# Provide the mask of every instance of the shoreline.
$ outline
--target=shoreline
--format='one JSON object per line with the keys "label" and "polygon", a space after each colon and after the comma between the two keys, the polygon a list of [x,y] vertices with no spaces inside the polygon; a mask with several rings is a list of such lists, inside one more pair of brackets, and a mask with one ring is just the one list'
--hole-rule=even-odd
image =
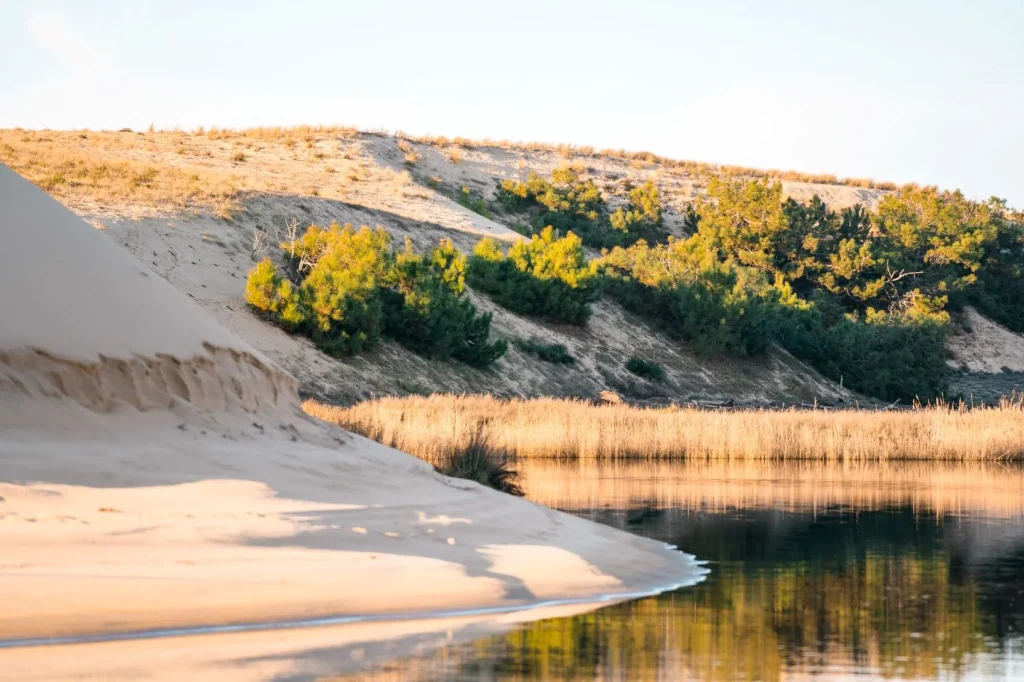
{"label": "shoreline", "polygon": [[[530,615],[535,612],[566,607],[582,607],[580,613],[614,604],[653,596],[698,584],[704,580],[708,572],[704,569],[685,579],[634,592],[599,594],[576,598],[551,599],[524,604],[501,606],[486,606],[446,611],[324,616],[319,618],[170,628],[64,636],[15,639],[0,638],[0,650],[88,644],[95,644],[234,633],[267,632],[336,626],[384,623],[398,623],[499,616],[513,616],[508,622],[520,622],[517,617]],[[668,543],[663,543],[665,549],[679,551],[681,561],[691,569],[695,566],[703,566],[704,562]]]}
{"label": "shoreline", "polygon": [[[555,606],[598,606],[663,592],[700,581],[707,571],[691,556],[660,543],[612,529],[465,481],[443,477],[422,461],[298,414],[272,430],[266,417],[220,415],[181,423],[173,413],[125,410],[117,414],[91,415],[103,429],[46,434],[12,431],[0,438],[5,463],[0,492],[0,590],[7,602],[0,619],[0,649],[361,623],[513,615]],[[102,459],[118,463],[118,469],[89,468]],[[252,425],[264,421],[263,433]]]}

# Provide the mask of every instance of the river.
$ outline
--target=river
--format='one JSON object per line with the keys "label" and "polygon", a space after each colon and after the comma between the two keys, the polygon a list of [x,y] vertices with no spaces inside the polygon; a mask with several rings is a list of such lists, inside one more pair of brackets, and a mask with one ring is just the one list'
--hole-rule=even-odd
{"label": "river", "polygon": [[750,680],[1024,680],[1024,469],[1006,465],[917,463],[889,464],[718,462],[564,462],[532,460],[520,463],[527,496],[535,501],[640,535],[671,543],[707,562],[710,573],[702,584],[572,617],[536,621],[505,633],[379,666],[353,679],[364,680]]}

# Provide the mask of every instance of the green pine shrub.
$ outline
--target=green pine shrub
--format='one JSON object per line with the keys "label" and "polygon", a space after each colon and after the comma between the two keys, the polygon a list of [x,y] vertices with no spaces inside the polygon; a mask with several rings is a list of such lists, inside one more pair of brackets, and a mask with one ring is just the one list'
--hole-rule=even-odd
{"label": "green pine shrub", "polygon": [[522,240],[514,244],[506,255],[495,240],[487,238],[478,243],[469,262],[468,281],[471,286],[490,295],[498,304],[515,312],[581,326],[590,315],[590,304],[601,296],[600,279],[593,264],[587,261],[580,238],[571,232],[564,237],[557,238],[553,228],[549,227],[527,240]]}
{"label": "green pine shrub", "polygon": [[662,207],[657,187],[649,180],[642,185],[631,189],[629,193],[629,203],[624,207],[619,208],[609,216],[609,225],[622,235],[621,243],[633,243],[639,239],[654,241],[665,238],[665,234],[662,228]]}
{"label": "green pine shrub", "polygon": [[550,226],[562,234],[572,232],[578,235],[586,245],[601,249],[630,244],[642,237],[658,235],[661,222],[661,205],[657,189],[650,182],[631,191],[629,206],[609,216],[606,203],[599,190],[592,180],[581,179],[579,172],[571,167],[562,167],[554,170],[550,181],[532,172],[525,181],[505,180],[499,183],[498,202],[506,212],[525,212],[529,214],[533,232],[537,233]]}
{"label": "green pine shrub", "polygon": [[630,372],[638,377],[652,381],[660,381],[664,380],[665,374],[664,369],[660,364],[655,361],[637,356],[631,356],[625,364],[625,368]]}
{"label": "green pine shrub", "polygon": [[493,213],[490,209],[486,200],[482,197],[477,196],[472,193],[467,186],[463,186],[457,195],[456,200],[458,204],[488,219],[493,219]]}
{"label": "green pine shrub", "polygon": [[816,197],[804,204],[785,198],[779,183],[712,178],[687,219],[691,237],[649,247],[644,241],[608,252],[598,263],[608,291],[627,307],[658,322],[670,334],[688,341],[701,353],[758,354],[774,341],[849,388],[890,401],[941,396],[948,374],[944,344],[949,332],[950,313],[969,303],[1014,329],[1024,327],[1024,314],[1015,302],[1024,291],[1024,227],[1010,220],[1003,201],[974,202],[955,192],[909,186],[883,198],[875,212],[856,206],[836,213]]}
{"label": "green pine shrub", "polygon": [[374,230],[334,224],[325,229],[313,225],[297,240],[281,244],[293,280],[282,276],[268,258],[253,268],[246,283],[246,300],[251,306],[287,330],[307,335],[326,353],[337,356],[357,354],[376,345],[383,335],[394,339],[419,354],[436,359],[454,358],[478,367],[486,367],[502,356],[507,348],[507,341],[489,342],[491,315],[480,315],[465,295],[466,258],[446,239],[424,257],[414,252],[408,239],[400,253],[392,249],[390,236],[381,227]]}
{"label": "green pine shrub", "polygon": [[528,339],[518,339],[514,341],[514,345],[520,350],[533,355],[546,362],[553,364],[574,364],[575,360],[564,344],[546,344],[534,338]]}
{"label": "green pine shrub", "polygon": [[688,341],[701,354],[727,353],[749,355],[763,351],[771,341],[771,317],[759,294],[770,289],[764,277],[738,267],[730,260],[723,260],[718,252],[698,238],[676,241],[651,247],[643,240],[628,249],[616,248],[600,260],[599,266],[606,278],[608,291],[626,308],[656,321],[669,335]]}

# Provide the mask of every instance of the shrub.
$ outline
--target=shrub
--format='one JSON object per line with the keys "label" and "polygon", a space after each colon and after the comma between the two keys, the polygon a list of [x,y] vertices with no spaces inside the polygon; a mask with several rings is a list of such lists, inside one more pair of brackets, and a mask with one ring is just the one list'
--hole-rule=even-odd
{"label": "shrub", "polygon": [[949,306],[972,302],[1008,320],[1022,317],[1011,302],[1024,290],[1021,279],[1024,245],[1019,232],[1002,214],[998,202],[969,202],[958,193],[939,193],[933,188],[908,187],[884,199],[874,214],[856,206],[836,214],[816,197],[806,204],[782,199],[781,185],[764,182],[713,179],[689,221],[697,233],[686,239],[650,247],[644,242],[610,251],[598,262],[610,292],[628,308],[659,322],[671,334],[691,342],[698,352],[758,353],[774,341],[851,389],[891,401],[941,396],[948,375],[943,344],[949,332]]}
{"label": "shrub", "polygon": [[609,216],[606,203],[596,185],[590,180],[583,180],[575,169],[568,165],[554,170],[549,181],[532,172],[525,181],[505,180],[499,183],[498,201],[504,210],[511,212],[529,212],[533,231],[538,232],[549,225],[562,233],[575,232],[589,246],[604,248],[631,244],[642,238],[661,238],[662,209],[658,190],[651,181],[630,190],[630,203]]}
{"label": "shrub", "polygon": [[945,389],[948,370],[944,345],[948,334],[948,325],[932,320],[890,322],[886,314],[877,312],[864,318],[845,316],[829,327],[823,324],[820,317],[797,329],[794,338],[783,344],[797,356],[807,360],[826,376],[862,393],[891,401],[902,400],[910,404],[914,399],[941,395]]}
{"label": "shrub", "polygon": [[581,326],[590,315],[590,303],[601,297],[600,279],[593,264],[587,262],[580,238],[572,233],[558,239],[550,226],[528,240],[521,240],[511,247],[507,255],[503,253],[495,240],[487,237],[477,245],[470,260],[468,273],[470,285],[490,295],[496,302],[512,311]]}
{"label": "shrub", "polygon": [[444,240],[426,257],[416,255],[407,239],[404,252],[398,255],[391,279],[392,288],[385,292],[385,325],[391,335],[408,347],[425,356],[439,359],[456,358],[476,367],[485,367],[503,355],[507,349],[507,342],[503,340],[488,344],[491,314],[478,315],[475,308],[464,296],[466,259],[448,240]]}
{"label": "shrub", "polygon": [[652,381],[663,381],[665,374],[663,367],[655,361],[636,356],[631,356],[624,365],[628,371],[637,376]]}
{"label": "shrub", "polygon": [[250,306],[275,319],[285,328],[293,329],[305,322],[307,312],[299,305],[298,293],[289,280],[282,278],[269,258],[265,258],[250,271],[246,285],[245,297]]}
{"label": "shrub", "polygon": [[627,249],[618,248],[607,254],[598,264],[605,276],[607,289],[625,308],[650,318],[671,335],[691,343],[697,352],[705,355],[723,352],[746,355],[762,352],[771,341],[769,312],[756,292],[768,290],[768,283],[757,273],[739,268],[731,261],[721,259],[719,252],[698,237],[649,247],[644,240]]}
{"label": "shrub", "polygon": [[634,242],[638,239],[644,239],[653,241],[663,238],[665,233],[661,230],[662,220],[662,209],[658,189],[650,180],[642,185],[631,189],[629,193],[629,202],[626,207],[620,207],[608,217],[610,226],[622,234],[624,242]]}
{"label": "shrub", "polygon": [[621,234],[616,232],[608,225],[606,205],[596,185],[590,180],[582,180],[576,171],[568,167],[561,167],[553,172],[551,182],[532,172],[526,181],[505,180],[499,184],[498,201],[509,212],[528,211],[533,232],[539,232],[549,225],[562,233],[573,232],[581,237],[586,244],[597,247],[612,246],[621,243]]}
{"label": "shrub", "polygon": [[457,196],[457,203],[466,208],[489,219],[493,219],[493,214],[488,207],[487,201],[481,197],[475,196],[471,193],[468,187],[463,186]]}
{"label": "shrub", "polygon": [[440,473],[452,477],[471,480],[505,493],[521,497],[523,493],[518,481],[520,473],[515,469],[512,458],[505,450],[495,447],[482,428],[478,428],[465,444],[454,444],[442,454],[436,468]]}
{"label": "shrub", "polygon": [[268,258],[251,270],[246,287],[246,301],[283,327],[309,336],[326,353],[337,356],[355,354],[375,345],[384,334],[420,354],[435,359],[455,358],[481,368],[500,358],[508,348],[505,340],[489,343],[491,315],[478,315],[474,306],[464,297],[466,258],[446,239],[426,256],[415,254],[408,239],[402,252],[396,253],[391,247],[391,238],[382,228],[354,230],[351,225],[331,225],[327,230],[311,225],[299,239],[281,244],[294,280],[283,278]]}
{"label": "shrub", "polygon": [[535,339],[519,339],[514,342],[515,346],[522,351],[536,356],[543,361],[555,364],[574,364],[575,360],[569,353],[565,345],[561,344],[545,344]]}

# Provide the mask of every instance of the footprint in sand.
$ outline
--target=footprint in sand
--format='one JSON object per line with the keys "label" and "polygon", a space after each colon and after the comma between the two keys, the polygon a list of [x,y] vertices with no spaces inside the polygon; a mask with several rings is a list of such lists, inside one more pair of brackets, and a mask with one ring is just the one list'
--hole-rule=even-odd
{"label": "footprint in sand", "polygon": [[389,532],[383,532],[382,534],[386,537],[392,538],[396,539],[401,538],[401,534],[397,532],[391,531],[387,531]]}
{"label": "footprint in sand", "polygon": [[365,528],[359,527],[352,527],[351,530],[355,533],[365,535],[367,534],[367,530]]}

